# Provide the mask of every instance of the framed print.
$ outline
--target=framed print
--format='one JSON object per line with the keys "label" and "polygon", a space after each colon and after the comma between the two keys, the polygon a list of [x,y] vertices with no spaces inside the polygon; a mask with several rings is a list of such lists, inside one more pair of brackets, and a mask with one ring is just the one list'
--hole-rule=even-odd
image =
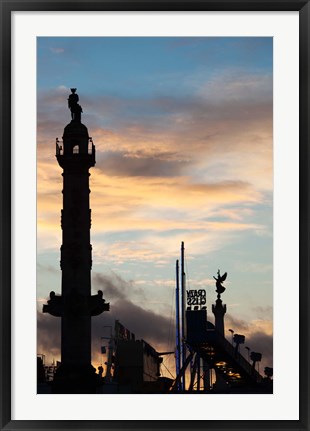
{"label": "framed print", "polygon": [[1,429],[250,429],[308,429],[308,304],[308,197],[309,1],[261,1],[221,2],[206,1],[193,3],[97,2],[1,2],[2,44],[1,243]]}

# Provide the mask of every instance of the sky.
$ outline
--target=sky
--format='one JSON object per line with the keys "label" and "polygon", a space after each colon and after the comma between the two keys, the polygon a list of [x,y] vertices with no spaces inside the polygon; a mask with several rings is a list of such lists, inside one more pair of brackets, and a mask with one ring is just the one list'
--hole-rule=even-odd
{"label": "sky", "polygon": [[[62,170],[55,159],[55,140],[62,137],[64,127],[71,121],[71,115],[66,102],[72,88],[77,88],[83,112],[82,123],[86,125],[96,147],[96,166],[90,170],[90,202],[92,213],[91,241],[93,249],[92,290],[94,295],[100,288],[112,310],[92,319],[92,359],[95,367],[104,360],[100,354],[101,336],[107,336],[116,319],[159,351],[174,351],[175,279],[175,262],[180,256],[181,241],[185,242],[185,262],[188,289],[206,289],[208,321],[215,322],[211,308],[216,299],[214,275],[219,271],[228,273],[222,300],[228,305],[225,320],[225,336],[231,340],[230,328],[246,337],[245,345],[263,354],[261,368],[272,365],[273,225],[273,55],[272,38],[246,37],[235,38],[127,37],[38,37],[37,42],[37,267],[38,353],[45,353],[47,363],[60,358],[60,319],[42,313],[42,306],[47,300],[51,290],[61,294],[60,248],[61,244],[60,212],[62,207]],[[164,358],[164,368],[174,374],[174,359],[173,355]],[[247,352],[242,345],[241,351],[247,358]]]}

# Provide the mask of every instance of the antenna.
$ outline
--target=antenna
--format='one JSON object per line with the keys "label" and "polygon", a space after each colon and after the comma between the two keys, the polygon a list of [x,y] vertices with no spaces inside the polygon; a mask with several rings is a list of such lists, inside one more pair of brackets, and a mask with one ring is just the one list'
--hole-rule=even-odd
{"label": "antenna", "polygon": [[[184,366],[186,359],[186,354],[185,333],[185,280],[184,259],[184,243],[182,240],[181,247],[181,311],[182,333],[182,367]],[[185,391],[185,383],[186,379],[185,376],[185,372],[182,381],[182,390]]]}
{"label": "antenna", "polygon": [[[180,303],[179,305],[180,299],[179,278],[179,260],[177,260],[176,263],[176,358],[175,356],[176,362],[176,375],[178,376],[180,372],[181,364],[181,351],[180,330]],[[181,389],[181,385],[179,383],[177,387],[179,391]]]}

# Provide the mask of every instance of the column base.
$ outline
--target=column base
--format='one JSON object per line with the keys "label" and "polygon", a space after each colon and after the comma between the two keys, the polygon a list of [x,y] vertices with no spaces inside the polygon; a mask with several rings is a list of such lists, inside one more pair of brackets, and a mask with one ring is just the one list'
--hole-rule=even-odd
{"label": "column base", "polygon": [[81,366],[77,365],[64,365],[62,364],[57,370],[55,374],[54,379],[52,383],[52,393],[57,394],[89,394],[96,393],[98,386],[102,385],[102,380],[96,372],[95,368],[91,365],[85,365]]}

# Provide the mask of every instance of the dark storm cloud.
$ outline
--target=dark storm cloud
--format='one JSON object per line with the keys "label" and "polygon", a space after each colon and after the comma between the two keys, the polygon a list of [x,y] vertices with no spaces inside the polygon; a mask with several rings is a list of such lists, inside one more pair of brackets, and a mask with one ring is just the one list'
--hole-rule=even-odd
{"label": "dark storm cloud", "polygon": [[61,319],[38,311],[37,316],[37,350],[38,354],[48,354],[52,356],[59,357],[60,353],[60,345],[61,341],[60,334],[61,323]]}
{"label": "dark storm cloud", "polygon": [[246,344],[252,351],[262,353],[262,362],[267,366],[272,366],[273,362],[273,338],[272,336],[262,332],[256,332],[246,337]]}
{"label": "dark storm cloud", "polygon": [[[273,336],[265,333],[258,328],[256,332],[252,325],[241,319],[235,318],[228,313],[225,319],[225,327],[233,329],[235,333],[246,334],[245,339],[245,346],[249,347],[251,351],[258,352],[262,354],[262,366],[272,366],[273,360]],[[244,347],[241,349],[244,350]]]}
{"label": "dark storm cloud", "polygon": [[155,348],[161,345],[168,344],[171,331],[171,323],[168,318],[157,314],[149,310],[145,310],[139,306],[126,299],[111,302],[109,312],[105,312],[102,316],[92,319],[92,336],[93,348],[98,352],[98,346],[101,336],[106,336],[110,333],[103,327],[108,326],[114,328],[115,320],[119,320],[125,327],[135,334],[136,339],[143,339],[149,343]]}
{"label": "dark storm cloud", "polygon": [[145,309],[137,305],[129,297],[133,294],[141,296],[141,289],[137,288],[133,283],[127,282],[114,273],[112,276],[97,274],[94,278],[94,286],[103,291],[103,296],[110,305],[110,311],[103,314],[103,316],[93,319],[93,331],[95,339],[102,335],[103,325],[109,325],[113,327],[115,320],[119,320],[126,327],[135,334],[137,339],[141,338],[150,343],[156,348],[156,344],[163,344],[168,343],[168,339],[171,327],[171,321],[166,317]]}
{"label": "dark storm cloud", "polygon": [[[174,322],[165,316],[143,308],[136,304],[128,297],[134,293],[139,295],[140,289],[135,286],[133,282],[128,282],[124,280],[116,274],[109,275],[103,274],[95,274],[93,281],[94,287],[103,291],[103,296],[106,301],[110,303],[110,311],[97,316],[92,319],[92,347],[93,357],[97,356],[100,352],[100,346],[108,343],[100,338],[109,336],[110,332],[107,326],[114,328],[115,320],[118,320],[136,336],[136,339],[143,339],[159,350],[162,348],[169,348],[174,332]],[[38,353],[48,353],[52,356],[59,357],[60,353],[60,319],[38,312]],[[249,347],[251,351],[262,353],[262,362],[261,367],[272,366],[273,362],[273,337],[261,331],[256,331],[247,335],[245,345]],[[248,332],[249,328],[248,323],[242,320],[233,318],[231,315],[227,315],[226,324],[226,328],[233,327],[236,333]],[[243,346],[241,349],[246,358],[246,353]]]}
{"label": "dark storm cloud", "polygon": [[[149,343],[155,348],[160,349],[171,344],[172,334],[174,334],[174,322],[169,318],[164,315],[157,314],[151,310],[145,309],[136,304],[131,297],[143,297],[143,292],[131,281],[126,281],[118,275],[113,273],[110,275],[96,273],[93,278],[93,284],[94,288],[102,290],[104,299],[110,303],[110,311],[97,316],[92,319],[92,346],[93,356],[100,353],[100,346],[106,344],[106,341],[101,340],[101,336],[109,336],[110,332],[106,326],[110,326],[114,329],[115,320],[118,320],[136,336],[136,339],[143,339]],[[247,333],[245,345],[249,347],[251,351],[262,353],[262,367],[268,366],[272,366],[273,360],[273,337],[259,330],[255,332],[246,321],[232,317],[231,315],[227,314],[225,323],[227,329],[232,327],[236,333]],[[51,356],[59,357],[60,353],[60,319],[38,311],[38,319],[37,323],[38,331],[38,353],[47,353]]]}
{"label": "dark storm cloud", "polygon": [[107,297],[115,299],[124,299],[125,297],[129,297],[133,295],[137,295],[141,298],[144,298],[144,294],[143,290],[135,285],[134,281],[126,281],[117,274],[112,271],[110,275],[94,273],[93,278],[93,285],[104,292]]}
{"label": "dark storm cloud", "polygon": [[96,287],[104,292],[104,297],[107,298],[107,301],[124,299],[128,293],[129,287],[128,283],[116,274],[110,276],[103,274],[95,274],[93,277],[93,283]]}
{"label": "dark storm cloud", "polygon": [[248,323],[246,321],[239,319],[233,317],[233,316],[228,313],[227,314],[225,317],[226,328],[232,328],[235,332],[244,331],[248,331],[249,327]]}
{"label": "dark storm cloud", "polygon": [[136,176],[147,177],[172,177],[180,175],[183,168],[187,166],[187,162],[174,160],[164,160],[161,155],[159,157],[155,154],[150,157],[141,157],[131,156],[122,152],[104,152],[101,157],[97,162],[96,167],[102,170],[106,174],[112,176],[124,176],[126,177],[131,176],[138,177]]}
{"label": "dark storm cloud", "polygon": [[[127,282],[115,274],[110,276],[102,274],[95,274],[93,283],[96,288],[103,290],[103,296],[110,305],[110,311],[98,316],[92,318],[92,344],[93,354],[99,353],[102,342],[100,337],[109,335],[109,331],[103,327],[108,326],[114,328],[115,320],[118,320],[127,328],[136,335],[136,339],[143,339],[155,347],[161,345],[168,343],[168,339],[172,332],[171,320],[164,316],[157,314],[150,310],[146,310],[136,304],[127,297],[134,292],[136,295],[141,293],[139,289],[131,282]],[[59,357],[60,353],[60,329],[61,319],[43,313],[39,311],[37,321],[38,337],[37,341],[38,353],[44,353],[52,356]]]}

